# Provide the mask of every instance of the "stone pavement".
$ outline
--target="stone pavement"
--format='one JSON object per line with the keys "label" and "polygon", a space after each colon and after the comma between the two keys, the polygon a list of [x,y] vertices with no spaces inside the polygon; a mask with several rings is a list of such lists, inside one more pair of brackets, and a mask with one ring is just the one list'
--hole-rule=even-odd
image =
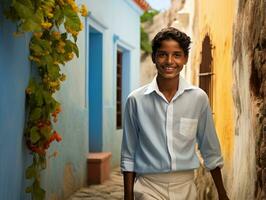
{"label": "stone pavement", "polygon": [[117,168],[112,171],[110,178],[110,180],[105,181],[103,184],[99,185],[92,185],[82,188],[70,197],[68,200],[122,200],[123,198],[123,179],[120,173],[120,168]]}

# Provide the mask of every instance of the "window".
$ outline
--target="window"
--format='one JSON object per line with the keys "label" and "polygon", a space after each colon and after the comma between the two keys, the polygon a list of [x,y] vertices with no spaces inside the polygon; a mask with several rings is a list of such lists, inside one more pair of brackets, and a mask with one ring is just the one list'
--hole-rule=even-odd
{"label": "window", "polygon": [[212,88],[212,77],[214,74],[212,70],[212,56],[211,52],[212,46],[210,41],[210,37],[207,35],[206,35],[203,41],[202,46],[202,60],[200,65],[199,82],[199,87],[203,89],[207,94],[208,95],[211,107],[211,108],[213,107],[212,102],[212,95],[213,93]]}
{"label": "window", "polygon": [[116,91],[116,96],[114,96],[114,102],[116,107],[115,109],[115,113],[116,117],[115,126],[117,130],[122,129],[123,123],[123,114],[127,97],[129,95],[130,89],[130,83],[131,77],[130,73],[131,59],[131,50],[135,48],[133,47],[126,42],[124,41],[116,35],[114,35],[114,59],[114,66],[116,73],[116,78],[114,79],[114,83],[116,87],[115,89]]}
{"label": "window", "polygon": [[117,71],[116,90],[116,127],[117,129],[121,129],[122,127],[122,73],[122,65],[123,55],[122,51],[118,50],[117,51]]}

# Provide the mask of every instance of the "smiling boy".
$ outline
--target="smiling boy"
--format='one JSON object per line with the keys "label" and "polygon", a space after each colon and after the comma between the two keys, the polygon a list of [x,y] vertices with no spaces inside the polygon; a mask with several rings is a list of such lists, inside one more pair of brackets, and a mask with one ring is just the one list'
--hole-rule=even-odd
{"label": "smiling boy", "polygon": [[180,73],[187,62],[191,40],[186,34],[172,27],[161,30],[155,37],[152,42],[152,60],[157,69],[157,75],[150,84],[144,86],[132,92],[128,97],[125,109],[122,147],[121,154],[121,167],[124,177],[124,200],[158,200],[196,200],[196,188],[194,182],[194,170],[199,167],[199,161],[195,149],[195,145],[197,144],[204,160],[205,167],[210,171],[216,186],[220,200],[227,200],[228,198],[223,183],[220,169],[223,165],[223,159],[221,154],[219,142],[217,137],[207,96],[205,92],[199,88],[191,85],[184,80],[180,75]]}

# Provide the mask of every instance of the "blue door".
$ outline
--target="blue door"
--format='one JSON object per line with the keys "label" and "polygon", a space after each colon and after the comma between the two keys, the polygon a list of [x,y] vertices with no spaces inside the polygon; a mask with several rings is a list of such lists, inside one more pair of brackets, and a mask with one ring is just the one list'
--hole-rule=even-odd
{"label": "blue door", "polygon": [[103,37],[102,33],[90,26],[89,29],[89,71],[89,81],[88,79],[89,87],[89,93],[88,91],[89,97],[88,101],[89,103],[89,152],[98,152],[102,151],[102,109],[103,105],[102,94],[102,68],[103,60],[102,62],[103,56]]}

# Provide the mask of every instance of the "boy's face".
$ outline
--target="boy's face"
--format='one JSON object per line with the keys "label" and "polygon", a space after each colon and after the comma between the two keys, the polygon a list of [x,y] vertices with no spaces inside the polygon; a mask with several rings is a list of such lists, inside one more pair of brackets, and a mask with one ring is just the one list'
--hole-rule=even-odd
{"label": "boy's face", "polygon": [[185,55],[183,50],[180,46],[179,43],[174,40],[169,39],[171,40],[166,40],[162,41],[161,46],[157,51],[155,55],[154,62],[155,60],[156,67],[158,71],[158,76],[162,78],[170,79],[175,78],[179,76],[179,74],[183,68],[183,65],[187,63],[188,56]]}

